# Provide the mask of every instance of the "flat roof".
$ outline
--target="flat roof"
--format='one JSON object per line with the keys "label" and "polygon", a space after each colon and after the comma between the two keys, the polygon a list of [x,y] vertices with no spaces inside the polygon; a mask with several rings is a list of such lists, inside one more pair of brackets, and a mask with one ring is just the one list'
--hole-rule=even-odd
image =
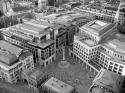
{"label": "flat roof", "polygon": [[1,48],[11,53],[11,54],[20,55],[20,53],[24,50],[11,44],[2,40],[0,42],[0,48]]}
{"label": "flat roof", "polygon": [[125,41],[121,41],[118,39],[113,39],[107,42],[112,48],[115,48],[125,51]]}
{"label": "flat roof", "polygon": [[125,39],[122,35],[122,37],[120,36],[116,37],[118,36],[114,36],[113,38],[102,44],[102,46],[107,48],[111,50],[117,54],[122,55],[124,56],[125,54],[125,47],[124,49],[125,43]]}
{"label": "flat roof", "polygon": [[74,87],[65,83],[64,82],[57,79],[53,77],[52,77],[43,85],[47,87],[48,87],[48,88],[53,90],[59,93],[71,93],[74,89]]}
{"label": "flat roof", "polygon": [[90,39],[85,38],[87,37],[81,36],[81,34],[77,34],[77,36],[76,36],[79,40],[80,42],[85,44],[90,47],[92,47],[96,45],[98,44],[94,41]]}
{"label": "flat roof", "polygon": [[41,28],[45,28],[43,29],[50,27],[50,28],[56,25],[51,23],[50,23],[37,20],[32,20],[34,21],[29,21],[30,24],[37,26],[41,25]]}
{"label": "flat roof", "polygon": [[44,27],[42,28],[38,27],[28,24],[22,24],[19,26],[21,29],[28,30],[26,31],[31,32],[37,34],[41,34],[41,30],[42,31],[46,28]]}
{"label": "flat roof", "polygon": [[120,93],[120,90],[122,86],[124,80],[123,76],[120,75],[111,71],[109,71],[105,69],[102,68],[99,73],[98,73],[93,81],[93,83],[97,84],[98,85],[106,88],[115,92]]}
{"label": "flat roof", "polygon": [[98,20],[94,20],[90,22],[89,22],[83,26],[81,28],[80,26],[81,32],[83,30],[87,32],[90,32],[96,35],[101,35],[108,31],[113,27],[115,26],[115,24],[102,21]]}
{"label": "flat roof", "polygon": [[30,77],[36,80],[40,78],[44,73],[42,71],[38,70],[34,70],[31,74]]}
{"label": "flat roof", "polygon": [[95,42],[89,39],[88,40],[84,40],[84,42],[91,46],[96,44],[95,43]]}
{"label": "flat roof", "polygon": [[46,16],[43,17],[46,19],[53,20],[63,15],[55,13],[54,13]]}
{"label": "flat roof", "polygon": [[29,56],[33,56],[34,55],[30,52],[22,52],[19,57],[19,59],[23,60]]}
{"label": "flat roof", "polygon": [[51,44],[54,43],[54,40],[48,39],[50,40],[46,40],[46,41],[40,43],[36,42],[27,42],[30,44],[34,46],[37,46],[44,49],[45,48]]}
{"label": "flat roof", "polygon": [[99,31],[100,29],[106,25],[107,25],[107,23],[100,21],[95,21],[94,23],[89,26],[90,27],[94,29]]}

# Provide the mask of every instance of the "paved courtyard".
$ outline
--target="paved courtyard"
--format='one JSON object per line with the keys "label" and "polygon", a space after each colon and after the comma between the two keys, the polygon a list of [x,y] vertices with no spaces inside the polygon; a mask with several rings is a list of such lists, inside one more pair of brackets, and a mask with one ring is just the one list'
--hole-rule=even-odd
{"label": "paved courtyard", "polygon": [[64,68],[60,67],[58,64],[62,59],[62,52],[58,53],[57,54],[56,58],[57,58],[56,62],[54,62],[50,64],[45,68],[42,68],[39,66],[36,67],[47,72],[50,78],[51,77],[55,77],[71,85],[76,87],[78,92],[81,93],[87,93],[87,92],[90,87],[95,76],[93,73],[94,72],[89,72],[89,67],[87,70],[85,66],[81,67],[83,66],[79,65],[79,63],[70,57],[68,55],[68,50],[66,50],[66,60],[70,65],[68,67]]}

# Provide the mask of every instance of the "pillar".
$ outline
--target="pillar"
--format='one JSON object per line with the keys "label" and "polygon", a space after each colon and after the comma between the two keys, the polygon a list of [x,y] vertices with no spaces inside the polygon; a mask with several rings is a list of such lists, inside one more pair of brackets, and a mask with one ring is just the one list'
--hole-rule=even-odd
{"label": "pillar", "polygon": [[46,62],[44,62],[44,67],[46,67]]}
{"label": "pillar", "polygon": [[79,57],[79,65],[81,60]]}
{"label": "pillar", "polygon": [[95,74],[95,70],[93,68],[94,72],[94,76]]}
{"label": "pillar", "polygon": [[86,64],[86,70],[87,68],[87,62]]}
{"label": "pillar", "polygon": [[65,60],[65,49],[63,47],[63,59],[61,60]]}
{"label": "pillar", "polygon": [[71,56],[71,53],[69,49],[69,56]]}
{"label": "pillar", "polygon": [[89,71],[91,72],[91,68],[92,70],[91,66]]}
{"label": "pillar", "polygon": [[84,66],[84,62],[83,61],[82,66]]}

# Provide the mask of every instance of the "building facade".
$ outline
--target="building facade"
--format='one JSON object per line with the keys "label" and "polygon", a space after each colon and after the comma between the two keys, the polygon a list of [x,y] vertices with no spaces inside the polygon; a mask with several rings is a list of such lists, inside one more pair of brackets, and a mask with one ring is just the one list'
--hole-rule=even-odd
{"label": "building facade", "polygon": [[79,63],[83,65],[86,64],[86,69],[88,65],[90,68],[90,72],[92,68],[93,69],[95,70],[93,71],[99,72],[99,70],[100,70],[102,66],[100,65],[96,62],[95,62],[98,57],[97,58],[98,53],[101,49],[102,45],[101,44],[107,40],[110,40],[108,39],[112,37],[109,35],[113,34],[112,35],[116,33],[114,32],[117,32],[116,28],[114,24],[102,21],[97,20],[93,20],[95,21],[92,21],[79,28],[79,33],[75,34],[74,36],[73,49],[70,49],[69,54],[71,56],[75,58],[79,61]]}
{"label": "building facade", "polygon": [[41,84],[45,82],[48,78],[48,76],[46,72],[43,72],[37,69],[34,70],[29,72],[31,73],[27,74],[27,77],[28,85],[31,91],[32,90],[38,92],[36,93],[41,93]]}
{"label": "building facade", "polygon": [[[94,91],[98,91],[97,89],[102,89],[100,90],[104,92],[101,93],[105,92],[103,93],[121,93],[121,89],[124,81],[124,77],[118,74],[111,71],[106,70],[102,68],[99,73],[98,73],[93,81],[93,83],[88,92],[89,93],[94,93]],[[95,89],[96,87],[96,90]]]}
{"label": "building facade", "polygon": [[124,62],[125,58],[124,54],[125,56],[124,52],[125,54],[124,49],[124,39],[125,41],[124,35],[120,34],[116,34],[113,39],[110,39],[110,40],[106,42],[101,45],[102,46],[100,50],[98,51],[96,61],[94,62],[96,62],[101,66],[106,69],[110,71],[112,71],[116,73],[120,74],[124,76],[125,74],[125,66]]}
{"label": "building facade", "polygon": [[93,16],[89,17],[76,13],[72,11],[68,12],[70,11],[66,12],[61,16],[58,17],[54,19],[53,23],[61,25],[64,30],[65,30],[67,35],[66,36],[66,44],[68,45],[72,43],[73,41],[73,36],[77,33],[78,33],[80,25],[81,26],[82,26],[88,22],[92,20],[93,20]]}
{"label": "building facade", "polygon": [[21,78],[21,72],[24,70],[32,71],[34,69],[34,65],[33,56],[30,52],[25,51],[22,49],[13,45],[8,43],[9,42],[1,41],[0,42],[0,77],[1,79],[11,83],[15,83],[16,84],[20,79],[21,81],[22,76]]}
{"label": "building facade", "polygon": [[[103,9],[99,8],[101,9],[95,9],[85,6],[81,6],[77,7],[74,7],[74,11],[78,11],[82,13],[87,13],[85,12],[90,13],[91,13],[96,16],[97,21],[98,20],[101,20],[113,23],[117,22],[116,21],[116,17],[117,9],[112,9],[108,7],[107,7]],[[124,21],[124,12],[123,11],[119,12],[119,16],[118,14],[119,17],[118,22],[119,24],[122,23],[123,19]]]}
{"label": "building facade", "polygon": [[52,24],[39,21],[35,20],[31,21],[26,23],[20,24],[10,27],[9,26],[9,30],[4,32],[3,33],[5,40],[9,41],[10,42],[23,47],[27,49],[28,49],[29,52],[33,53],[34,62],[40,65],[42,65],[46,67],[46,65],[50,63],[55,60],[55,54],[56,48],[55,37],[57,33],[58,35],[58,27],[56,25]]}

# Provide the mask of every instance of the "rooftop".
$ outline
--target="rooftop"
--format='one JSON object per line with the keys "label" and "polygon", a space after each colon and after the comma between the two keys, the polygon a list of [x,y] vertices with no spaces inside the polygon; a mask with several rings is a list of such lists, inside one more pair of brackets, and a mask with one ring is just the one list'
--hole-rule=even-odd
{"label": "rooftop", "polygon": [[96,45],[98,44],[94,41],[90,39],[88,39],[88,38],[84,36],[79,33],[78,33],[76,34],[75,34],[74,38],[80,41],[80,42],[85,44],[91,47]]}
{"label": "rooftop", "polygon": [[113,51],[113,52],[117,52],[116,53],[124,56],[125,54],[125,47],[124,49],[125,43],[125,36],[124,38],[125,35],[116,34],[116,36],[115,36],[109,40],[105,43],[102,44],[102,46],[107,48]]}
{"label": "rooftop", "polygon": [[28,52],[22,52],[19,57],[19,59],[23,60],[29,56],[32,56],[32,53]]}
{"label": "rooftop", "polygon": [[73,91],[74,90],[74,86],[73,88],[72,86],[65,83],[53,77],[52,77],[43,85],[45,86],[55,91],[55,92],[62,93],[69,93]]}
{"label": "rooftop", "polygon": [[30,77],[36,80],[40,78],[43,74],[43,72],[39,70],[35,70],[31,73]]}
{"label": "rooftop", "polygon": [[96,35],[101,35],[108,31],[113,27],[116,26],[114,24],[102,21],[98,20],[93,20],[95,21],[92,21],[86,24],[80,28],[82,32],[82,30],[89,32],[88,31]]}
{"label": "rooftop", "polygon": [[31,32],[35,34],[41,34],[41,32],[45,29],[43,28],[47,28],[44,26],[40,28],[40,27],[33,26],[35,25],[27,24],[22,24],[19,26],[21,29],[28,30],[26,31]]}
{"label": "rooftop", "polygon": [[[41,35],[37,30],[36,32],[28,29],[28,28],[25,29],[26,25],[24,28],[20,28],[20,24],[17,25],[9,27],[11,29],[7,32],[10,32],[17,36],[30,40],[31,40],[34,38],[32,37],[24,34],[26,33],[27,35],[27,33],[33,36],[40,37],[41,37],[47,34],[49,32],[47,31],[46,31],[42,30],[41,33],[43,31],[43,32]],[[27,23],[27,27],[29,27],[32,25],[28,25]],[[9,33],[4,33],[7,34]],[[40,31],[40,27],[39,30]],[[13,30],[14,30],[14,31],[13,32]],[[35,33],[34,34],[34,32],[35,32]]]}
{"label": "rooftop", "polygon": [[18,58],[13,54],[11,54],[4,51],[0,51],[0,62],[1,66],[2,64],[7,66],[11,66],[14,62],[15,63],[16,60],[17,62]]}
{"label": "rooftop", "polygon": [[20,55],[20,53],[24,50],[11,44],[2,40],[0,42],[0,48],[1,48],[11,53],[12,54],[16,55]]}
{"label": "rooftop", "polygon": [[32,45],[37,46],[44,49],[45,48],[51,44],[54,43],[54,40],[48,39],[50,40],[47,40],[43,42],[40,43],[36,42],[27,42]]}
{"label": "rooftop", "polygon": [[102,68],[93,81],[93,83],[94,83],[100,86],[104,87],[117,93],[120,93],[120,90],[122,86],[124,80],[123,76],[120,75],[111,71],[106,70]]}
{"label": "rooftop", "polygon": [[115,49],[117,48],[118,49],[125,51],[125,41],[121,41],[117,39],[112,39],[114,40],[111,40],[107,42],[110,46],[111,47]]}
{"label": "rooftop", "polygon": [[44,22],[37,20],[32,20],[34,21],[30,21],[25,24],[35,25],[36,27],[40,27],[45,29],[46,28],[50,27],[50,28],[56,25],[51,23],[45,22]]}
{"label": "rooftop", "polygon": [[15,12],[19,12],[29,10],[31,9],[27,7],[15,7],[11,9]]}
{"label": "rooftop", "polygon": [[63,15],[60,14],[55,13],[45,16],[44,17],[44,18],[49,20],[53,20]]}

